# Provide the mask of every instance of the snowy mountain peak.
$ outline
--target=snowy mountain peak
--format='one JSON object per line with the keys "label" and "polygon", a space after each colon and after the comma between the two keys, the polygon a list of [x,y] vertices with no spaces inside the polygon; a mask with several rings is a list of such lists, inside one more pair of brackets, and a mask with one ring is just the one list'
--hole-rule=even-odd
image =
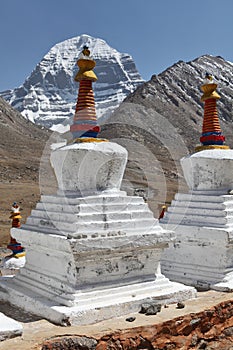
{"label": "snowy mountain peak", "polygon": [[50,128],[56,129],[59,124],[67,125],[72,122],[77,95],[78,84],[73,80],[78,68],[76,64],[78,57],[82,50],[84,45],[88,46],[91,52],[93,58],[96,62],[95,72],[98,78],[97,82],[93,84],[98,118],[99,117],[107,118],[129,93],[133,92],[137,86],[143,82],[143,81],[135,66],[133,59],[129,54],[119,52],[115,49],[109,46],[104,40],[84,34],[73,38],[68,39],[53,46],[50,50],[37,65],[31,74],[20,87],[0,93],[1,96],[24,115],[27,119]]}

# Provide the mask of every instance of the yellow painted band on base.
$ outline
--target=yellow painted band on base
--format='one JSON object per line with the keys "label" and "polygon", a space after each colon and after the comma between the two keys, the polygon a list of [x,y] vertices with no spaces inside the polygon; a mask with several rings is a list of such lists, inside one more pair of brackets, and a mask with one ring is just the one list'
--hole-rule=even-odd
{"label": "yellow painted band on base", "polygon": [[109,142],[109,140],[108,139],[94,138],[90,138],[86,137],[84,138],[78,138],[74,139],[71,143],[78,143],[93,142]]}
{"label": "yellow painted band on base", "polygon": [[226,145],[201,145],[196,147],[195,148],[195,152],[198,152],[203,150],[220,149],[230,149],[230,147]]}
{"label": "yellow painted band on base", "polygon": [[18,258],[23,257],[26,255],[26,252],[24,252],[15,254],[14,253],[14,257]]}

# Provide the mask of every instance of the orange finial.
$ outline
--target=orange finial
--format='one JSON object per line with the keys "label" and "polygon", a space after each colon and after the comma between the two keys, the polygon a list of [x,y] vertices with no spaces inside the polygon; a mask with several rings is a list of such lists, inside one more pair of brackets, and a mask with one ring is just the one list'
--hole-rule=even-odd
{"label": "orange finial", "polygon": [[220,99],[219,95],[216,91],[217,85],[214,81],[212,76],[207,72],[205,78],[205,83],[200,87],[203,92],[203,96],[202,94],[201,99],[204,103],[204,114],[202,131],[202,135],[200,138],[201,146],[196,147],[196,151],[207,149],[229,149],[229,147],[224,145],[225,138],[222,134],[222,131],[220,126],[217,108],[216,100]]}

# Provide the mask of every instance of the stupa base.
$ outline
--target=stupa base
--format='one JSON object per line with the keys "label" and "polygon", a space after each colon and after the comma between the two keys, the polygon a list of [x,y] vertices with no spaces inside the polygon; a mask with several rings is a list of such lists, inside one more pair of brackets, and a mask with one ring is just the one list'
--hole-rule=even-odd
{"label": "stupa base", "polygon": [[26,264],[14,278],[1,278],[0,298],[57,324],[69,325],[93,323],[116,316],[120,316],[139,311],[141,304],[149,300],[158,303],[172,303],[195,297],[195,289],[171,282],[160,273],[160,259],[162,252],[174,238],[173,233],[162,229],[141,197],[131,197],[120,191],[110,191],[106,193],[83,197],[72,196],[68,197],[60,195],[42,196],[41,200],[28,218],[27,223],[19,229],[11,229],[11,235],[26,247],[27,260]]}
{"label": "stupa base", "polygon": [[166,304],[175,303],[196,297],[196,292],[194,288],[185,286],[179,283],[171,282],[162,275],[158,275],[155,281],[130,284],[121,287],[107,288],[102,290],[87,292],[78,291],[75,295],[76,300],[76,305],[70,307],[61,305],[46,298],[28,289],[17,286],[14,282],[13,278],[0,277],[1,285],[0,296],[2,300],[6,300],[15,305],[44,318],[54,323],[66,326],[73,325],[79,325],[92,324],[103,320],[125,315],[140,311],[141,304],[147,302],[152,302],[156,304]]}
{"label": "stupa base", "polygon": [[161,263],[162,271],[170,280],[193,286],[199,290],[203,290],[214,289],[229,292],[233,290],[233,267],[232,263],[233,251],[233,237],[232,216],[230,215],[232,208],[232,195],[223,194],[227,191],[219,191],[195,191],[185,194],[176,194],[175,198],[165,217],[161,222],[161,226],[165,229],[170,230],[175,230],[176,236],[176,241],[170,245],[170,247],[164,251]]}
{"label": "stupa base", "polygon": [[180,225],[176,232],[177,234],[177,242],[164,252],[161,263],[162,271],[170,280],[185,284],[186,285],[194,286],[198,290],[210,290],[210,289],[227,292],[233,292],[233,273],[231,265],[231,255],[233,251],[233,246],[229,238],[232,234],[224,230],[217,230],[213,228],[206,228]]}

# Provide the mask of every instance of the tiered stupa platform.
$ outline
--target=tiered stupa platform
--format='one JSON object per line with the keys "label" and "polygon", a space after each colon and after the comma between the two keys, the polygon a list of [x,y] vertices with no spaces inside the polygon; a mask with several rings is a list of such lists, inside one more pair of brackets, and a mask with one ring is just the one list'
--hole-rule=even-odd
{"label": "tiered stupa platform", "polygon": [[[205,110],[205,116],[209,115],[208,125],[212,125],[209,130],[209,136],[205,135],[200,138],[204,145],[195,148],[198,152],[180,160],[186,181],[189,187],[189,193],[177,193],[161,223],[164,228],[174,230],[177,238],[175,243],[165,251],[162,260],[162,272],[170,279],[194,286],[201,289],[213,289],[225,291],[233,291],[233,198],[231,190],[233,189],[233,151],[223,144],[224,138],[221,133],[215,105],[210,116]],[[210,88],[212,96],[218,96],[214,91],[217,85],[213,84]],[[207,120],[204,116],[203,128],[206,132]],[[205,102],[205,109],[210,107]],[[211,97],[211,103],[215,103]]]}
{"label": "tiered stupa platform", "polygon": [[[119,145],[109,142],[76,144],[56,150],[51,156],[55,169],[59,166],[61,172],[56,176],[63,179],[63,186],[55,196],[43,196],[21,229],[13,229],[12,233],[16,239],[20,239],[27,251],[27,261],[25,266],[15,278],[1,280],[0,297],[57,323],[66,324],[78,324],[93,323],[114,316],[139,311],[142,302],[151,301],[162,303],[174,302],[195,297],[195,289],[168,280],[160,273],[160,260],[162,252],[174,238],[172,232],[162,229],[142,198],[128,196],[119,189],[126,161],[127,151]],[[73,161],[68,168],[73,170],[73,175],[80,174],[80,190],[75,190],[75,181],[69,182],[70,174],[65,171],[67,163],[61,169],[59,159],[63,159],[63,153],[67,154],[64,161]],[[90,192],[94,176],[97,186],[103,189]],[[99,170],[94,166],[96,157],[100,161],[102,156],[102,166]],[[76,167],[75,153],[80,160],[80,172]],[[86,157],[81,158],[84,148],[87,152]],[[91,173],[87,164],[93,164],[93,169]],[[80,192],[86,193],[81,197]],[[81,187],[86,183],[88,187]]]}
{"label": "tiered stupa platform", "polygon": [[[127,196],[120,188],[127,160],[127,151],[119,145],[105,140],[97,139],[97,128],[92,123],[88,124],[83,118],[93,118],[93,106],[89,109],[83,101],[88,102],[88,96],[78,101],[73,125],[70,130],[74,133],[74,143],[57,149],[51,153],[51,162],[56,174],[59,189],[57,194],[52,196],[43,196],[21,229],[14,228],[11,232],[14,238],[19,239],[26,248],[27,263],[16,277],[1,279],[0,298],[59,324],[69,325],[94,323],[101,320],[139,311],[142,302],[165,303],[178,302],[195,296],[195,289],[175,282],[171,282],[160,272],[160,260],[162,252],[174,238],[173,232],[161,228],[142,198]],[[89,55],[88,64],[81,67],[80,80],[93,79]]]}

